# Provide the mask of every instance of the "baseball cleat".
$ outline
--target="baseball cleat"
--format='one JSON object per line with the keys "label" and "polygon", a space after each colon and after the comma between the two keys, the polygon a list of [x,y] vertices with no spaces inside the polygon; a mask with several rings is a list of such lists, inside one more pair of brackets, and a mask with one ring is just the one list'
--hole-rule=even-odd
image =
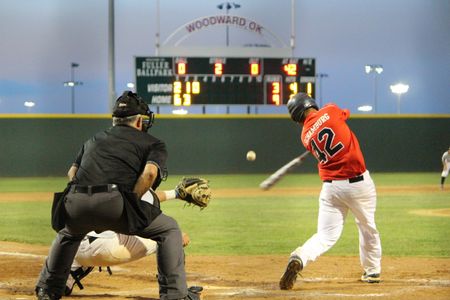
{"label": "baseball cleat", "polygon": [[192,286],[188,288],[188,295],[182,300],[198,300],[202,299],[200,297],[202,290],[203,292],[203,287],[199,286]]}
{"label": "baseball cleat", "polygon": [[61,299],[61,297],[49,292],[45,289],[40,287],[36,287],[35,290],[36,296],[38,300],[57,300]]}
{"label": "baseball cleat", "polygon": [[379,273],[367,274],[366,272],[361,276],[361,280],[362,282],[371,283],[379,283],[381,280],[380,274]]}
{"label": "baseball cleat", "polygon": [[280,289],[284,290],[288,290],[292,289],[298,275],[303,268],[303,264],[301,260],[299,259],[292,259],[288,264],[286,269],[282,277],[281,278],[279,283]]}

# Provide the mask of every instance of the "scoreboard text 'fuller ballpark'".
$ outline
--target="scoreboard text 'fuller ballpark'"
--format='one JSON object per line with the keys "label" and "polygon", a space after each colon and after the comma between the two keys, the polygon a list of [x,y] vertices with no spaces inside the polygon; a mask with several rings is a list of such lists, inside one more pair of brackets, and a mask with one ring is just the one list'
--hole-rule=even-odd
{"label": "scoreboard text 'fuller ballpark'", "polygon": [[299,92],[305,92],[314,98],[315,90],[315,58],[259,58],[215,57],[163,57],[155,56],[153,57],[135,57],[136,92],[148,103],[155,105],[165,104],[179,106],[188,106],[192,104],[258,104],[279,105],[286,104],[290,96]]}

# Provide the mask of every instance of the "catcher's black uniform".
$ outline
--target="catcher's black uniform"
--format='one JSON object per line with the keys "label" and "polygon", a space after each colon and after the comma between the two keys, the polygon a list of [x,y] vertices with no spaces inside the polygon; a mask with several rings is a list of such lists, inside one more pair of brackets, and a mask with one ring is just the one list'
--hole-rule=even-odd
{"label": "catcher's black uniform", "polygon": [[74,164],[78,168],[74,179],[60,198],[55,197],[52,220],[52,225],[58,232],[37,283],[36,293],[46,293],[53,299],[59,299],[63,293],[72,262],[81,241],[87,232],[110,230],[126,234],[132,234],[158,241],[158,278],[161,299],[179,299],[188,296],[184,266],[184,257],[181,232],[175,220],[161,213],[158,207],[137,199],[133,189],[139,177],[148,163],[158,166],[158,177],[152,187],[157,187],[166,173],[165,169],[167,154],[165,144],[156,138],[135,128],[124,125],[117,125],[107,130],[99,133],[85,143],[78,154]]}

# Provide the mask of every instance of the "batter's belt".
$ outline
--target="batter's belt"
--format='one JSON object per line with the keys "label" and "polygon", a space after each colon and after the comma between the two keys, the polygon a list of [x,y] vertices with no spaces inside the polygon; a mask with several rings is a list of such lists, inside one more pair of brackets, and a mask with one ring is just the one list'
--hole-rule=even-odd
{"label": "batter's belt", "polygon": [[[358,176],[352,178],[346,179],[350,183],[354,183],[359,182],[364,180],[364,176],[362,175]],[[329,183],[333,182],[333,180],[323,180],[323,182]]]}

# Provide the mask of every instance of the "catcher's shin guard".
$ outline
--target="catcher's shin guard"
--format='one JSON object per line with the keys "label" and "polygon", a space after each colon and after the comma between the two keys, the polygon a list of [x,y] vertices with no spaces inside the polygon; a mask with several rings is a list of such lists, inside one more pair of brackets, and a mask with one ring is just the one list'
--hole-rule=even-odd
{"label": "catcher's shin guard", "polygon": [[298,275],[303,268],[303,264],[301,260],[299,259],[291,259],[289,262],[287,267],[279,282],[280,289],[284,290],[288,290],[292,289]]}

